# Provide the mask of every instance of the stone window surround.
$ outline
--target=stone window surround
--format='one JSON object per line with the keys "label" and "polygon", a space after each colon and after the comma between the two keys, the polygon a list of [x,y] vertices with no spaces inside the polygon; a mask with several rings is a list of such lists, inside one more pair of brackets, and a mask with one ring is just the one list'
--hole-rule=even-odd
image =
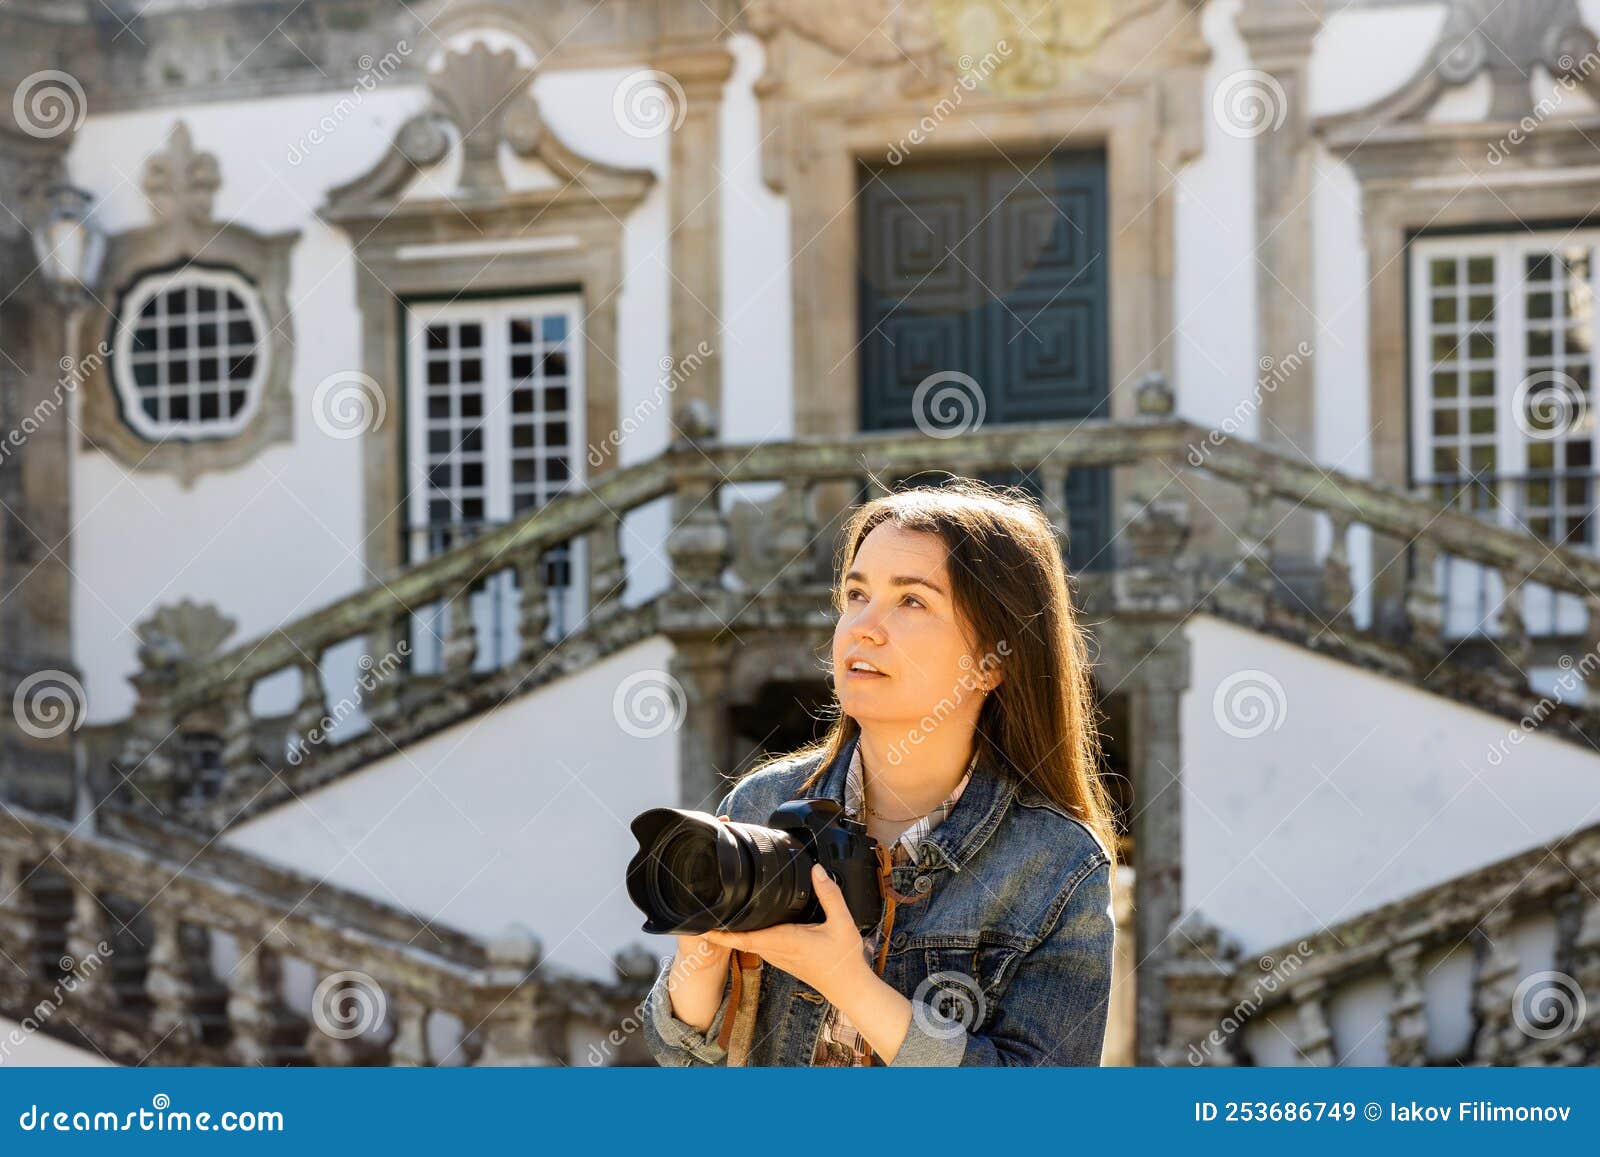
{"label": "stone window surround", "polygon": [[[186,262],[174,269],[148,271],[131,285],[117,305],[117,322],[111,360],[112,378],[127,421],[136,432],[153,441],[172,436],[197,440],[235,436],[248,426],[260,408],[262,387],[271,371],[269,342],[263,341],[269,329],[259,291],[241,271],[195,262]],[[243,304],[252,326],[258,364],[243,386],[247,397],[240,412],[232,417],[204,420],[195,415],[184,421],[160,423],[144,414],[129,360],[134,330],[138,328],[140,310],[163,293],[190,285],[234,294]],[[219,377],[216,387],[221,394],[238,387],[229,378]],[[226,322],[218,322],[220,351],[227,350]],[[220,363],[227,358],[225,351],[214,355]],[[163,383],[162,389],[182,392]]]}
{"label": "stone window surround", "polygon": [[[1054,149],[1103,149],[1107,163],[1110,311],[1110,417],[1129,418],[1137,412],[1131,384],[1151,372],[1171,373],[1173,337],[1173,172],[1198,150],[1198,125],[1171,126],[1161,111],[1171,97],[1155,79],[1123,85],[1114,93],[1065,97],[1027,105],[1013,100],[973,102],[940,125],[935,139],[920,147],[908,163],[1004,153],[1030,159]],[[927,114],[927,101],[908,100],[897,106],[864,109],[810,108],[786,121],[796,138],[776,175],[769,161],[769,182],[788,196],[793,227],[794,375],[798,384],[795,421],[797,435],[844,435],[859,431],[859,317],[857,262],[859,165],[890,163],[889,148]]]}
{"label": "stone window surround", "polygon": [[[617,297],[622,285],[623,220],[649,183],[641,180],[636,187],[599,197],[571,183],[557,191],[540,190],[511,193],[442,214],[432,202],[418,201],[348,213],[328,209],[322,214],[356,239],[356,298],[361,320],[361,370],[383,390],[383,411],[390,417],[362,434],[365,562],[371,573],[386,577],[399,572],[406,558],[407,492],[404,438],[405,310],[410,301],[578,292],[584,301],[585,430],[612,431],[618,423],[618,368]],[[479,247],[499,243],[499,250],[487,257]]]}

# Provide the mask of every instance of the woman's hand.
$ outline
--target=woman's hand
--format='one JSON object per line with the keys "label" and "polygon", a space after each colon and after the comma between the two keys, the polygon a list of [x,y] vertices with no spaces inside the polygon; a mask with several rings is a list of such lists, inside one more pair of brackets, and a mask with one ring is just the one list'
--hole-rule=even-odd
{"label": "woman's hand", "polygon": [[867,968],[864,943],[840,889],[820,864],[814,864],[811,871],[813,887],[826,918],[819,924],[788,923],[754,931],[738,932],[715,930],[703,934],[712,944],[757,953],[764,961],[792,975],[833,1001],[836,994],[854,991]]}

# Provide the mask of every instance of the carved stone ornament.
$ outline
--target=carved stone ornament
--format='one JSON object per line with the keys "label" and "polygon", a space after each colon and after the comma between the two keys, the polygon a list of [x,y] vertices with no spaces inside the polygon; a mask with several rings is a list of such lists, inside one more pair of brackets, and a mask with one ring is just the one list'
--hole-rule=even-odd
{"label": "carved stone ornament", "polygon": [[[291,375],[293,346],[287,294],[290,252],[299,232],[261,233],[239,224],[214,220],[212,205],[223,178],[215,155],[197,147],[185,123],[176,122],[165,149],[147,158],[142,185],[151,211],[152,223],[108,237],[104,264],[90,304],[77,327],[77,347],[61,365],[63,385],[83,391],[82,446],[105,452],[129,469],[169,471],[187,488],[205,471],[230,469],[249,460],[271,443],[290,440],[293,434]],[[129,411],[130,391],[117,389],[117,347],[129,348],[134,309],[123,310],[131,297],[147,298],[152,279],[182,281],[191,272],[198,279],[226,279],[236,290],[255,322],[257,368],[249,383],[250,397],[239,423],[152,436],[137,429]]]}
{"label": "carved stone ornament", "polygon": [[237,621],[221,612],[215,605],[183,599],[177,603],[164,605],[136,625],[141,663],[145,667],[161,666],[171,662],[198,664],[215,656],[235,630]]}
{"label": "carved stone ornament", "polygon": [[1515,3],[1501,3],[1496,0],[1452,0],[1437,40],[1409,80],[1396,91],[1365,107],[1326,121],[1330,129],[1368,127],[1375,122],[1422,121],[1447,88],[1461,86],[1487,73],[1490,84],[1490,107],[1486,119],[1492,122],[1516,121],[1535,112],[1534,70],[1543,69],[1556,81],[1585,88],[1592,96],[1600,91],[1600,57],[1594,32],[1585,24],[1577,0],[1519,0]]}
{"label": "carved stone ornament", "polygon": [[374,167],[353,180],[329,191],[327,217],[338,220],[360,217],[384,202],[395,203],[418,173],[443,161],[457,142],[464,153],[459,188],[450,194],[451,201],[497,200],[509,195],[498,155],[503,142],[518,156],[542,163],[561,186],[599,196],[638,199],[653,179],[650,172],[608,165],[582,157],[563,144],[546,126],[529,88],[535,69],[520,63],[514,49],[492,49],[479,40],[466,49],[447,52],[440,69],[427,75],[428,104],[400,127],[388,152]]}

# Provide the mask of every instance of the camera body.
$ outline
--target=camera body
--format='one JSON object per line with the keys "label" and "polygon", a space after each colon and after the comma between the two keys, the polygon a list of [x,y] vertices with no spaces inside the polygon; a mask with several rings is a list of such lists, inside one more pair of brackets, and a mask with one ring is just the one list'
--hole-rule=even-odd
{"label": "camera body", "polygon": [[820,863],[837,883],[859,931],[865,934],[877,925],[882,909],[875,845],[864,824],[846,817],[836,799],[794,799],[775,808],[766,825],[724,822],[705,812],[666,808],[651,809],[636,817],[630,828],[641,846],[626,870],[629,896],[647,917],[642,930],[660,934],[696,934],[713,929],[744,932],[789,922],[816,923],[825,918],[809,877],[812,863]]}

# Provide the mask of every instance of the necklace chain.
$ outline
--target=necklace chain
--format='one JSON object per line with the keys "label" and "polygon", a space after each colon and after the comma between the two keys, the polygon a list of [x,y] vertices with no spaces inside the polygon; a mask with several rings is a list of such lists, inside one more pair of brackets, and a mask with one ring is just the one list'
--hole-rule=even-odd
{"label": "necklace chain", "polygon": [[[924,818],[941,805],[937,804],[926,812],[906,817],[892,817],[884,814],[873,807],[866,797],[864,768],[863,770],[863,780],[862,801],[866,811],[877,818],[896,823],[907,822],[913,822]],[[970,774],[977,762],[976,750],[963,775]]]}

